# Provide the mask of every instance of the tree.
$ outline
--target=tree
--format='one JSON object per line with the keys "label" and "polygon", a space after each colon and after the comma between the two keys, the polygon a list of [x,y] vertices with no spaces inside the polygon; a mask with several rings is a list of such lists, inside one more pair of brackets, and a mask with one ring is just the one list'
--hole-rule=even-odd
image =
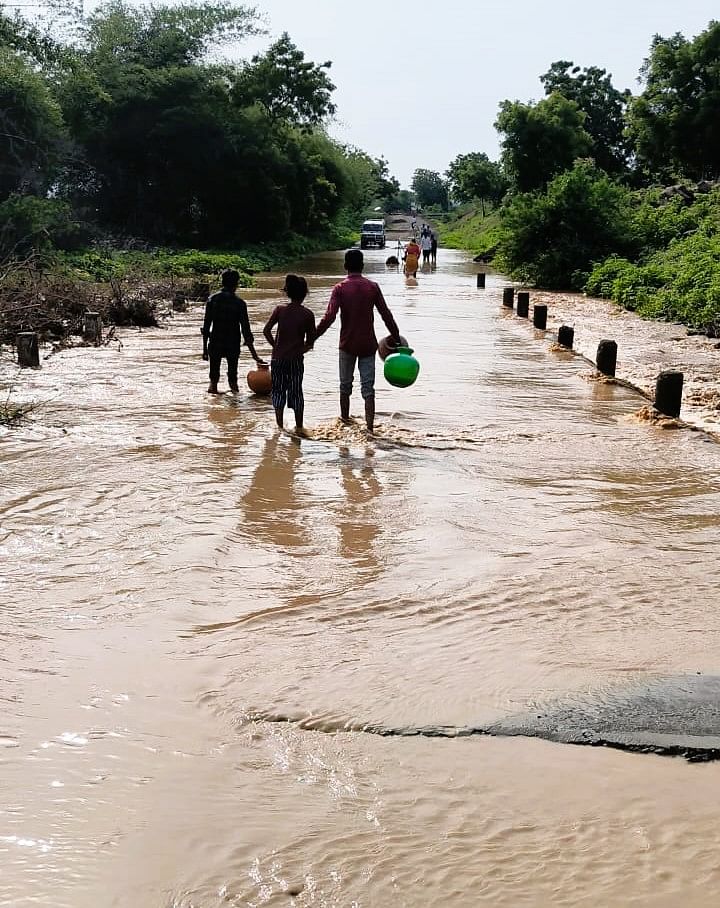
{"label": "tree", "polygon": [[400,188],[398,180],[389,175],[388,162],[383,158],[374,158],[362,150],[346,145],[343,149],[349,181],[348,192],[348,203],[355,213],[360,213],[366,208],[379,202],[384,203],[395,196]]}
{"label": "tree", "polygon": [[572,167],[574,160],[588,155],[592,148],[592,140],[584,127],[586,116],[579,108],[576,102],[567,99],[557,93],[553,93],[536,104],[505,101],[500,106],[500,111],[494,127],[502,134],[502,158],[504,169],[517,191],[526,192],[543,187],[557,174]]}
{"label": "tree", "polygon": [[64,136],[64,127],[59,107],[55,102],[43,77],[28,63],[5,48],[0,47],[0,202],[14,192],[29,193],[43,193],[50,183],[59,159]]}
{"label": "tree", "polygon": [[720,177],[720,29],[720,22],[712,21],[705,31],[690,41],[678,33],[667,39],[655,36],[641,72],[645,85],[644,91],[631,103],[629,132],[634,141],[639,162],[650,175],[666,179],[680,175],[697,179]]}
{"label": "tree", "polygon": [[448,186],[439,173],[425,169],[417,169],[414,174],[412,182],[412,189],[416,196],[418,204],[423,207],[435,205],[439,206],[442,210],[447,211],[449,202],[448,195]]}
{"label": "tree", "polygon": [[124,66],[139,64],[150,69],[172,66],[187,66],[200,61],[210,49],[261,33],[256,10],[224,0],[220,2],[187,2],[172,6],[134,5],[123,0],[111,0],[97,7],[79,26],[80,37],[97,65]]}
{"label": "tree", "polygon": [[317,126],[334,114],[336,109],[330,97],[335,88],[326,73],[332,65],[329,61],[319,65],[306,61],[304,53],[293,44],[288,34],[284,33],[264,54],[254,56],[251,62],[241,73],[235,86],[241,104],[259,103],[273,121],[282,121],[304,127]]}
{"label": "tree", "polygon": [[633,218],[632,195],[630,190],[613,181],[590,160],[576,161],[572,169],[556,176],[549,184],[546,192],[518,193],[502,213],[503,237],[500,244],[500,260],[503,266],[524,279],[550,289],[582,289],[592,264],[614,253],[622,254],[632,250],[638,243]]}
{"label": "tree", "polygon": [[563,60],[552,63],[549,70],[539,78],[548,97],[555,92],[574,102],[585,115],[584,128],[592,140],[591,154],[599,167],[612,174],[621,172],[626,168],[629,155],[629,147],[625,132],[625,118],[627,106],[631,96],[629,91],[621,92],[612,85],[612,76],[605,70],[597,67],[581,68],[570,61]]}
{"label": "tree", "polygon": [[499,164],[490,160],[486,153],[472,153],[457,156],[448,167],[447,174],[453,197],[462,202],[468,202],[474,199],[480,199],[483,216],[485,215],[485,202],[489,201],[495,203],[499,202],[507,189],[507,183]]}

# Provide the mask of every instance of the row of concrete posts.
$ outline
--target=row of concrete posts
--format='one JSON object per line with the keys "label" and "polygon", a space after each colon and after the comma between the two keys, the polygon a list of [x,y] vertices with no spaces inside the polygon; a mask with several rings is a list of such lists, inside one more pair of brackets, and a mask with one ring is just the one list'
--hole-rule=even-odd
{"label": "row of concrete posts", "polygon": [[[684,378],[683,373],[675,370],[666,370],[659,374],[656,381],[654,407],[658,412],[671,417],[678,418],[680,414]],[[599,372],[609,377],[615,377],[617,362],[617,343],[612,340],[601,340],[597,350],[595,364]],[[529,319],[530,294],[526,291],[518,291],[517,296],[516,316]],[[533,308],[533,324],[536,329],[546,330],[548,310],[548,306],[536,304]],[[558,345],[572,350],[574,342],[574,327],[561,325],[558,332]],[[503,287],[503,307],[510,309],[515,308],[515,287]],[[486,275],[483,271],[477,274],[477,289],[485,289]]]}
{"label": "row of concrete posts", "polygon": [[[39,359],[39,337],[37,332],[20,332],[16,338],[17,360],[20,367],[38,368],[40,364]],[[83,319],[83,339],[97,346],[101,345],[103,338],[103,326],[101,314],[95,312],[86,312]]]}

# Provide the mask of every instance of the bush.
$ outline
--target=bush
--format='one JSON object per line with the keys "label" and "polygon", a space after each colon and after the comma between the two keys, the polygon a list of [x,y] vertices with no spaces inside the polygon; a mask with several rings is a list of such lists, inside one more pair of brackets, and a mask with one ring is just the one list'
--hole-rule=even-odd
{"label": "bush", "polygon": [[642,264],[633,264],[627,260],[611,257],[594,268],[585,286],[588,292],[612,299],[627,308],[636,310],[643,316],[681,322],[716,337],[720,331],[720,232],[707,234],[702,228],[689,236],[674,240],[668,247],[657,251]]}
{"label": "bush", "polygon": [[58,200],[41,198],[36,196],[13,194],[0,204],[0,257],[24,256],[37,251],[75,248],[83,242],[87,242],[87,233],[72,216],[70,206],[66,203]]}
{"label": "bush", "polygon": [[499,249],[499,265],[514,275],[537,285],[551,289],[581,289],[585,284],[593,263],[613,253],[620,254],[636,251],[639,242],[637,230],[633,220],[632,192],[612,180],[591,162],[582,160],[576,162],[572,170],[562,173],[550,182],[545,192],[522,193],[513,197],[502,213],[502,233]]}

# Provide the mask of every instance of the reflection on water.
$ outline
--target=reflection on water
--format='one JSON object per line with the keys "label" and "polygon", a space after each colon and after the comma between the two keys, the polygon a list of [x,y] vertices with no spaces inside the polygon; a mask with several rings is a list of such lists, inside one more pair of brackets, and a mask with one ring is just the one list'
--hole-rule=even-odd
{"label": "reflection on water", "polygon": [[364,462],[359,465],[353,464],[350,452],[346,449],[339,450],[343,459],[340,464],[341,478],[346,501],[341,505],[338,526],[340,537],[340,555],[369,572],[376,572],[381,565],[376,555],[374,546],[380,529],[374,517],[382,490],[372,466],[373,448],[366,448]]}
{"label": "reflection on water", "polygon": [[276,431],[265,443],[252,474],[251,482],[242,500],[244,528],[253,538],[277,546],[281,551],[304,544],[304,536],[301,518],[302,501],[295,497],[295,469],[301,453],[299,440],[293,439],[289,441]]}
{"label": "reflection on water", "polygon": [[[276,431],[269,401],[244,393],[210,398],[196,340],[202,307],[174,316],[171,331],[123,333],[123,348],[64,352],[22,379],[28,396],[48,401],[35,425],[0,439],[0,598],[3,644],[0,684],[0,904],[70,906],[364,905],[706,905],[719,882],[715,802],[720,792],[720,769],[524,740],[385,738],[361,733],[364,727],[473,726],[564,698],[596,698],[644,676],[719,671],[715,562],[720,529],[720,469],[716,446],[700,433],[665,430],[638,417],[643,400],[624,385],[585,380],[590,370],[582,358],[552,351],[551,340],[502,309],[500,277],[478,292],[471,263],[443,249],[437,269],[421,269],[414,288],[376,252],[367,261],[423,368],[412,389],[393,389],[378,378],[378,432],[337,424],[337,324],[306,359],[306,416],[312,437],[300,440]],[[297,266],[310,280],[309,304],[319,318],[342,271],[342,254],[329,252]],[[252,325],[259,328],[280,298],[281,276],[267,275],[247,294]],[[574,299],[577,343],[611,329]],[[623,342],[641,347],[648,323],[634,323]],[[15,374],[3,359],[0,380]]]}

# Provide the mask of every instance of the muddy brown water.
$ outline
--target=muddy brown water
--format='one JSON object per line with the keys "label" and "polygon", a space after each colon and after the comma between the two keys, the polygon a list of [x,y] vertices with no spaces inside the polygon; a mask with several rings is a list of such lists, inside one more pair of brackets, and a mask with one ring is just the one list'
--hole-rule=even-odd
{"label": "muddy brown water", "polygon": [[[518,738],[383,738],[347,728],[479,724],[563,697],[599,696],[629,679],[720,669],[717,557],[720,523],[720,448],[700,432],[662,430],[633,417],[643,402],[626,388],[589,381],[586,362],[551,350],[546,340],[500,308],[500,278],[477,292],[471,262],[441,249],[438,271],[421,275],[417,289],[383,266],[388,250],[368,253],[369,264],[423,366],[417,385],[401,392],[378,381],[379,437],[336,428],[336,326],[306,360],[307,421],[317,437],[300,443],[275,431],[268,402],[242,394],[208,398],[199,341],[200,308],[174,318],[169,331],[123,332],[123,350],[68,351],[21,377],[21,394],[44,402],[33,424],[0,437],[0,698],[0,906],[214,908],[223,906],[708,905],[720,884],[718,813],[720,765],[691,766],[681,761]],[[311,305],[319,316],[341,271],[341,255],[328,253],[301,264],[312,285]],[[279,296],[280,276],[268,276],[247,296],[256,333]],[[631,341],[642,351],[642,326]],[[15,373],[4,360],[5,385]]]}

